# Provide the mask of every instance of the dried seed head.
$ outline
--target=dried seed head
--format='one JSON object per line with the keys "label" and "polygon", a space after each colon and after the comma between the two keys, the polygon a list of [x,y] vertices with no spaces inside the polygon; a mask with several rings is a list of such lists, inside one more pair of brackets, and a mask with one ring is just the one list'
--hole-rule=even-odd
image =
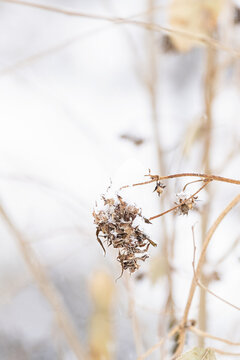
{"label": "dried seed head", "polygon": [[131,274],[139,268],[139,260],[144,261],[149,257],[147,253],[150,245],[156,246],[156,245],[140,227],[140,223],[150,223],[149,220],[142,216],[141,210],[134,205],[126,203],[121,196],[118,195],[114,198],[107,198],[103,195],[102,197],[104,204],[104,208],[98,211],[93,211],[94,222],[97,227],[96,233],[97,239],[105,252],[105,249],[101,240],[100,237],[104,239],[108,246],[112,246],[119,249],[119,253],[117,259],[120,263],[123,271],[128,269]]}
{"label": "dried seed head", "polygon": [[198,197],[195,196],[189,199],[189,195],[183,192],[176,194],[177,200],[175,203],[176,205],[180,205],[177,209],[177,213],[180,215],[188,215],[189,210],[192,210],[196,205],[196,203],[195,203]]}
{"label": "dried seed head", "polygon": [[166,186],[159,181],[157,181],[156,184],[154,191],[154,192],[156,191],[159,197],[162,193],[163,191],[163,190]]}

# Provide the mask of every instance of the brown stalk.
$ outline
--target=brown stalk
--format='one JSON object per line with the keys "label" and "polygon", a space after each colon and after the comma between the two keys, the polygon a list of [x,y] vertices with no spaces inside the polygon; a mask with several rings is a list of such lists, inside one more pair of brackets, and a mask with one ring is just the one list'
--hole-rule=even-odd
{"label": "brown stalk", "polygon": [[181,354],[182,352],[185,340],[185,334],[186,330],[184,326],[184,324],[186,324],[188,317],[189,312],[193,298],[197,285],[196,280],[195,282],[195,277],[198,278],[201,272],[204,262],[206,254],[207,249],[213,235],[217,228],[220,224],[224,218],[232,209],[235,206],[240,202],[240,194],[238,194],[228,205],[220,214],[208,232],[204,242],[202,250],[199,259],[195,274],[193,277],[189,293],[183,316],[181,323],[182,325],[180,330],[179,345],[177,351],[175,355],[177,356]]}
{"label": "brown stalk", "polygon": [[[150,30],[147,34],[147,43],[148,65],[148,75],[146,83],[149,94],[150,103],[151,107],[151,113],[152,127],[154,139],[159,172],[164,174],[165,170],[164,153],[161,145],[160,132],[160,123],[158,113],[159,100],[158,87],[158,62],[156,44],[156,33]],[[161,251],[163,252],[166,260],[166,269],[168,293],[165,308],[165,312],[171,311],[171,317],[174,317],[173,301],[172,296],[172,280],[171,269],[169,261],[169,237],[166,223],[165,218],[162,218],[163,243]],[[155,19],[154,18],[154,11],[156,0],[148,0],[148,23],[153,24]],[[165,331],[163,330],[165,323],[161,320],[159,323],[159,335],[161,336]],[[161,199],[163,204],[159,203],[160,209],[164,206],[164,200],[166,199]],[[162,352],[162,357],[164,356]]]}
{"label": "brown stalk", "polygon": [[[203,150],[202,159],[202,164],[207,174],[211,174],[211,152],[212,130],[213,125],[212,110],[212,106],[215,94],[215,87],[217,70],[216,69],[217,65],[216,60],[217,55],[215,49],[208,47],[206,50],[206,70],[204,86],[204,91],[205,113],[206,114],[204,128]],[[201,329],[205,331],[207,326],[206,305],[206,291],[200,286],[199,302],[198,319],[199,325]],[[208,225],[208,221],[210,210],[210,201],[205,205],[205,209],[202,214],[201,221],[201,230],[202,244],[203,246]],[[199,336],[198,341],[199,347],[204,347],[204,338]],[[208,285],[209,280],[205,278],[204,274],[200,274],[202,280]],[[207,192],[210,198],[210,190],[208,187]],[[205,263],[208,261],[205,257]]]}
{"label": "brown stalk", "polygon": [[25,262],[37,284],[40,290],[46,299],[49,303],[54,313],[59,327],[62,331],[65,336],[67,342],[72,350],[75,354],[77,359],[87,359],[86,354],[85,354],[78,338],[77,332],[63,303],[53,284],[51,282],[45,270],[38,260],[32,249],[26,241],[24,237],[14,224],[1,203],[0,206],[0,214],[13,236],[19,248],[23,258]]}
{"label": "brown stalk", "polygon": [[132,184],[133,185],[126,185],[121,187],[120,190],[126,188],[144,185],[158,181],[162,180],[173,179],[183,177],[196,177],[203,178],[205,181],[210,180],[218,181],[223,182],[230,183],[238,185],[240,185],[240,180],[228,178],[220,176],[210,174],[194,173],[180,173],[176,174],[173,174],[165,176],[153,175],[147,175],[145,176],[149,176],[153,179],[144,182]]}
{"label": "brown stalk", "polygon": [[240,342],[233,342],[229,340],[219,337],[212,335],[195,327],[196,326],[191,326],[187,329],[199,336],[208,338],[225,343],[229,345],[238,346],[240,346]]}
{"label": "brown stalk", "polygon": [[213,351],[222,355],[235,356],[240,357],[240,353],[236,353],[228,352],[215,348],[212,348],[211,346],[211,348]]}
{"label": "brown stalk", "polygon": [[207,287],[200,282],[199,279],[195,278],[196,281],[198,286],[206,293],[207,292],[215,297],[221,301],[239,311],[240,311],[240,307],[237,306],[233,304],[216,294]]}
{"label": "brown stalk", "polygon": [[193,247],[194,245],[193,258],[192,265],[193,269],[194,277],[197,284],[204,292],[205,293],[207,292],[215,297],[226,304],[238,310],[240,310],[240,308],[237,306],[224,299],[213,292],[206,286],[202,284],[198,278],[197,279],[195,268],[195,260],[196,248],[195,241],[194,230],[194,226],[192,227],[193,239]]}

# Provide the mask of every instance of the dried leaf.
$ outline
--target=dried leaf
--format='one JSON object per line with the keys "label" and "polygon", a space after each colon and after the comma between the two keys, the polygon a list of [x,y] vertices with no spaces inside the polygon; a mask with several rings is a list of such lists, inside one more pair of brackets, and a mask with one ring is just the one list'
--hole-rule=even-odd
{"label": "dried leaf", "polygon": [[[189,33],[200,34],[205,35],[209,35],[215,30],[217,25],[218,19],[220,13],[223,8],[225,0],[173,0],[170,6],[169,11],[169,21],[172,28],[175,29],[183,30]],[[194,41],[181,36],[170,35],[174,45],[178,50],[183,52],[188,51],[195,45]]]}
{"label": "dried leaf", "polygon": [[213,350],[209,348],[205,349],[196,347],[177,358],[177,360],[216,360],[215,354]]}

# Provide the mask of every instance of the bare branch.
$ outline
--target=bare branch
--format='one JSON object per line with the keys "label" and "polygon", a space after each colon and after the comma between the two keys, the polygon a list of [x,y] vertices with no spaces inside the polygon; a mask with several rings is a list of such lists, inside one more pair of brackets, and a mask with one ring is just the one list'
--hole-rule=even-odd
{"label": "bare branch", "polygon": [[208,338],[225,343],[229,345],[238,346],[240,346],[240,342],[235,342],[219,337],[212,335],[195,327],[196,326],[190,326],[188,329],[197,335]]}
{"label": "bare branch", "polygon": [[183,177],[197,177],[202,178],[206,181],[207,180],[211,180],[229,183],[240,185],[240,180],[223,177],[215,175],[204,174],[198,173],[180,173],[178,174],[173,174],[165,176],[154,175],[150,174],[144,176],[148,176],[152,179],[150,180],[145,182],[137,183],[130,185],[126,185],[120,188],[120,190],[125,188],[143,185],[151,183],[157,181],[171,179]]}
{"label": "bare branch", "polygon": [[236,353],[228,352],[218,349],[214,348],[211,348],[213,351],[222,355],[235,356],[239,357],[240,355],[240,353]]}
{"label": "bare branch", "polygon": [[[205,240],[203,244],[203,246],[198,263],[195,274],[193,277],[188,297],[184,312],[184,313],[181,324],[185,324],[187,321],[188,316],[191,305],[196,288],[197,284],[195,278],[198,278],[201,272],[204,262],[206,254],[207,249],[213,235],[217,228],[224,218],[232,209],[235,206],[240,202],[240,194],[238,194],[228,205],[220,214],[208,232]],[[180,355],[184,346],[185,336],[186,329],[182,326],[180,334],[179,342],[179,346],[177,350],[176,355]]]}
{"label": "bare branch", "polygon": [[117,18],[101,15],[90,14],[77,11],[50,6],[42,4],[39,4],[21,0],[0,0],[0,1],[14,4],[26,6],[52,12],[57,13],[64,15],[86,18],[90,19],[101,20],[115,23],[116,24],[129,24],[139,26],[151,31],[162,32],[170,34],[174,34],[174,36],[179,36],[193,41],[204,46],[209,46],[213,48],[228,52],[233,56],[240,57],[240,51],[221,43],[215,39],[210,37],[203,34],[189,32],[184,30],[168,28],[157,24],[142,22],[144,21],[131,20],[123,18]]}

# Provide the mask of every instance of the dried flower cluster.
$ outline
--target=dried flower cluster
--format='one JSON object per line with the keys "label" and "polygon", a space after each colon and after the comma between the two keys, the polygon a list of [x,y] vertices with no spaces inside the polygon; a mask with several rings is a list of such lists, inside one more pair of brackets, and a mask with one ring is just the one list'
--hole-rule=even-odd
{"label": "dried flower cluster", "polygon": [[139,223],[150,223],[148,219],[144,218],[141,213],[141,210],[134,205],[128,204],[123,200],[121,196],[117,195],[116,199],[102,197],[104,204],[104,208],[98,211],[99,212],[93,211],[94,222],[97,226],[96,234],[97,238],[105,253],[105,249],[100,238],[101,237],[105,240],[108,246],[112,246],[119,249],[119,253],[117,259],[120,263],[123,271],[129,269],[130,274],[134,272],[141,266],[138,263],[139,260],[144,261],[149,257],[147,253],[150,245],[157,246],[140,228]]}
{"label": "dried flower cluster", "polygon": [[180,205],[177,210],[178,214],[181,215],[188,215],[189,210],[192,210],[195,206],[196,205],[195,203],[198,197],[196,196],[189,198],[189,197],[186,193],[182,192],[177,194],[176,193],[177,200],[175,203],[176,205]]}

